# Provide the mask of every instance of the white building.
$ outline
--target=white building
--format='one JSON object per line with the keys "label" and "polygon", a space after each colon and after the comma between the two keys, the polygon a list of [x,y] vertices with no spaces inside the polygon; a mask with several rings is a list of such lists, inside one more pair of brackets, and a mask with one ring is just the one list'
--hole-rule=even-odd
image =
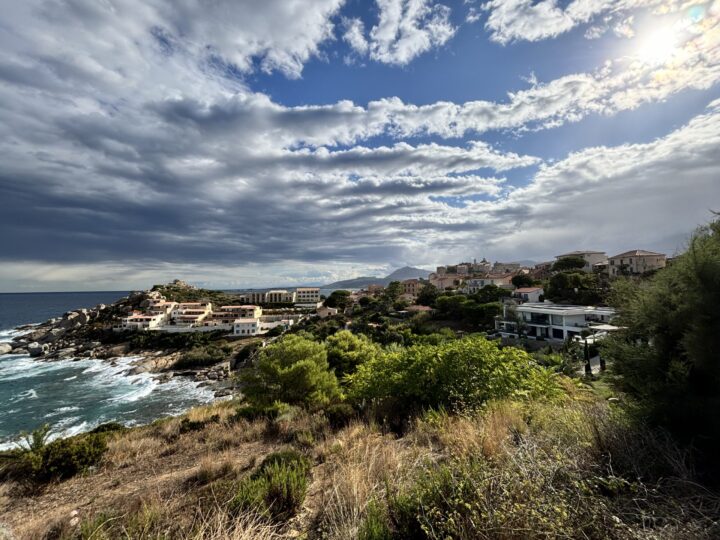
{"label": "white building", "polygon": [[212,312],[212,304],[209,302],[190,302],[188,303],[179,303],[173,307],[170,316],[173,324],[180,326],[195,326],[204,321]]}
{"label": "white building", "polygon": [[301,287],[296,289],[295,293],[296,297],[295,301],[297,305],[298,304],[306,305],[316,307],[320,302],[320,291],[319,287]]}
{"label": "white building", "polygon": [[556,262],[563,258],[576,257],[584,259],[586,265],[581,269],[586,272],[592,272],[594,265],[598,264],[607,263],[608,258],[606,252],[596,251],[575,251],[556,256]]}
{"label": "white building", "polygon": [[536,303],[541,301],[540,297],[544,295],[544,291],[542,287],[525,287],[513,290],[512,296],[518,299],[523,302],[527,302]]}
{"label": "white building", "polygon": [[166,315],[158,313],[159,314],[136,312],[120,319],[120,323],[114,326],[113,330],[117,331],[134,330],[132,331],[151,330],[159,327],[166,321]]}
{"label": "white building", "polygon": [[594,325],[607,327],[615,315],[615,309],[604,307],[565,305],[546,303],[528,303],[516,306],[503,305],[503,316],[496,319],[495,328],[502,334],[508,336],[518,336],[518,330],[527,337],[552,341],[560,341],[578,336],[585,329],[591,330]]}
{"label": "white building", "polygon": [[260,320],[257,318],[237,318],[233,324],[233,335],[238,336],[254,336],[261,333]]}

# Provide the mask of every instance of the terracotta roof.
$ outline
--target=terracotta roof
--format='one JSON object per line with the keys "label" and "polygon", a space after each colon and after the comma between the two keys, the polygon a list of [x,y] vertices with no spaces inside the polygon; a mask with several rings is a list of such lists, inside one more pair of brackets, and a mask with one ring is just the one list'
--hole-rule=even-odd
{"label": "terracotta roof", "polygon": [[528,293],[543,290],[542,287],[528,287],[524,288],[519,288],[515,290],[515,292],[520,293]]}
{"label": "terracotta roof", "polygon": [[642,250],[632,250],[614,256],[609,258],[630,257],[634,256],[636,257],[641,256],[639,257],[646,256],[665,256],[665,254],[648,251]]}

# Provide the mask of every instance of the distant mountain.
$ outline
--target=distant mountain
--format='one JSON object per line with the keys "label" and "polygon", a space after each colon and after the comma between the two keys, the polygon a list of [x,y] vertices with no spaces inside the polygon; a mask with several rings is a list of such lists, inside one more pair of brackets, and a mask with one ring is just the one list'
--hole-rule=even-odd
{"label": "distant mountain", "polygon": [[383,278],[386,284],[392,281],[400,281],[417,278],[427,279],[431,272],[417,268],[407,266],[396,270],[384,278]]}
{"label": "distant mountain", "polygon": [[427,279],[430,273],[426,270],[406,266],[394,271],[386,277],[375,277],[371,276],[365,277],[361,277],[339,281],[321,286],[321,288],[328,289],[354,289],[363,288],[373,284],[386,285],[393,281],[402,281],[407,279],[420,278]]}

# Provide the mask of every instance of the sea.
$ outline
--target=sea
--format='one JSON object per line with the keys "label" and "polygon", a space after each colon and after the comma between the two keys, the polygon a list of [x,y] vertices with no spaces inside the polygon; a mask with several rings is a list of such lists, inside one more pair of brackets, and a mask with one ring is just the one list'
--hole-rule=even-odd
{"label": "sea", "polygon": [[[163,417],[180,414],[190,408],[214,400],[214,392],[194,381],[180,376],[162,384],[155,375],[146,373],[130,375],[130,366],[137,357],[123,357],[112,363],[106,360],[84,359],[46,362],[23,355],[0,355],[0,451],[16,447],[25,434],[45,424],[51,426],[51,438],[64,437],[88,431],[106,422],[119,422],[128,426],[142,425]],[[13,337],[28,330],[17,330],[22,326],[40,323],[74,309],[93,307],[100,303],[109,304],[128,293],[120,291],[99,292],[25,293],[0,293],[0,342],[10,341]]]}

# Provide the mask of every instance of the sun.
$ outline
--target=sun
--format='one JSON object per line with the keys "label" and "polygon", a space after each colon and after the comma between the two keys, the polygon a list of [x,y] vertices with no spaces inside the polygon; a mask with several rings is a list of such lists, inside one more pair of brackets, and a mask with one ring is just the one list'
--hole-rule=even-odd
{"label": "sun", "polygon": [[654,29],[646,36],[641,38],[636,52],[636,56],[645,63],[654,65],[663,64],[669,61],[678,50],[680,43],[679,37],[677,29],[670,25]]}

